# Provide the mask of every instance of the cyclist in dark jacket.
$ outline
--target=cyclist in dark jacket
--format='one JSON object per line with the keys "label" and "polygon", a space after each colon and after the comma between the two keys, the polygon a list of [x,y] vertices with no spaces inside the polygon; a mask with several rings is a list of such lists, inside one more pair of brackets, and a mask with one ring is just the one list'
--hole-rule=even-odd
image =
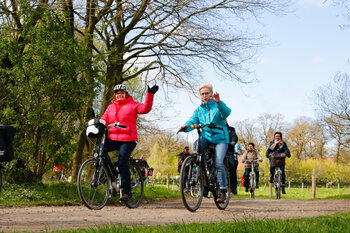
{"label": "cyclist in dark jacket", "polygon": [[178,171],[180,174],[181,167],[183,162],[187,157],[191,155],[189,149],[189,147],[187,146],[185,146],[183,152],[182,152],[177,155],[178,159]]}
{"label": "cyclist in dark jacket", "polygon": [[231,187],[231,191],[233,194],[237,194],[237,170],[238,162],[237,155],[242,153],[242,151],[235,151],[235,147],[238,141],[238,138],[234,127],[228,126],[230,125],[226,122],[228,130],[229,137],[230,139],[227,152],[228,162],[229,160],[229,172]]}
{"label": "cyclist in dark jacket", "polygon": [[[270,168],[270,183],[273,183],[273,178],[275,170],[275,166],[274,168],[271,163],[271,158],[270,158],[272,153],[283,153],[287,156],[285,157],[290,157],[291,155],[288,147],[286,143],[283,141],[282,134],[281,132],[275,132],[274,135],[274,140],[270,142],[270,144],[266,152],[266,157],[269,158]],[[283,167],[280,167],[282,172],[282,181],[281,179],[282,185],[282,194],[286,194],[285,189],[285,166],[281,166]]]}

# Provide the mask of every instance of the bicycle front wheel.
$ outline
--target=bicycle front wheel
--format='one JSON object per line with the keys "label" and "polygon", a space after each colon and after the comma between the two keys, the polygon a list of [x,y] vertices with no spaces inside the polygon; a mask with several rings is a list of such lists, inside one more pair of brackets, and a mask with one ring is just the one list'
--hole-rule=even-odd
{"label": "bicycle front wheel", "polygon": [[131,176],[130,174],[131,190],[131,198],[126,202],[126,206],[129,208],[136,208],[141,204],[143,197],[144,190],[144,186],[143,177],[140,169],[138,165],[133,163],[131,163],[129,164],[130,168],[130,170]]}
{"label": "bicycle front wheel", "polygon": [[203,177],[200,165],[195,162],[195,156],[188,156],[184,161],[180,171],[180,190],[183,203],[189,211],[193,212],[197,210],[201,204],[203,196]]}
{"label": "bicycle front wheel", "polygon": [[97,160],[93,158],[88,160],[83,163],[79,170],[78,175],[77,183],[79,195],[85,206],[92,210],[98,210],[103,208],[107,202],[109,197],[109,187],[111,187],[111,181],[106,169],[104,166],[100,166]]}
{"label": "bicycle front wheel", "polygon": [[255,175],[256,174],[250,176],[250,198],[253,199],[255,198],[255,178],[256,180]]}
{"label": "bicycle front wheel", "polygon": [[275,177],[275,185],[276,199],[280,199],[281,197],[281,172],[279,171],[277,171]]}
{"label": "bicycle front wheel", "polygon": [[218,180],[217,181],[217,186],[216,184],[217,190],[218,191],[214,192],[214,201],[218,209],[222,210],[226,209],[229,203],[231,197],[230,186],[230,179],[229,174],[228,167],[229,166],[225,165],[226,179],[227,189],[225,193],[225,200],[223,203],[218,201],[218,199],[221,194],[221,192],[224,190],[220,190]]}

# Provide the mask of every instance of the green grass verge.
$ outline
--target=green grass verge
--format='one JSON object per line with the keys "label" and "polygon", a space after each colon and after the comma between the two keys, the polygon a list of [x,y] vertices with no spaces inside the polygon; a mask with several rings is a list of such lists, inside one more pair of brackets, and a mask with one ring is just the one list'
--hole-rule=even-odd
{"label": "green grass verge", "polygon": [[[334,187],[333,188],[317,187],[316,192],[316,199],[350,199],[350,188],[348,187],[340,188],[338,194],[338,189]],[[312,199],[312,188],[289,188],[291,189],[286,188],[286,195],[282,195],[282,199],[294,199],[307,200]],[[270,197],[269,186],[263,187],[255,190],[255,194],[256,198],[269,199]],[[234,198],[249,198],[249,192],[246,193],[242,187],[238,191],[238,195],[235,195]],[[273,188],[272,193],[272,198],[276,197],[275,196],[275,192]]]}
{"label": "green grass verge", "polygon": [[[77,205],[82,203],[78,194],[77,187],[76,183],[58,183],[38,184],[34,184],[6,184],[0,194],[0,206],[32,205]],[[164,185],[156,185],[152,186],[146,186],[144,192],[144,201],[150,201],[158,199],[176,198],[180,198],[180,193],[175,189],[173,187],[168,190]],[[119,202],[118,198],[109,198],[108,204],[114,204]]]}
{"label": "green grass verge", "polygon": [[201,232],[210,233],[244,232],[264,232],[268,233],[273,232],[291,232],[295,233],[302,232],[313,232],[317,233],[330,232],[350,232],[350,212],[345,213],[339,213],[332,215],[323,216],[311,218],[282,220],[263,220],[241,221],[210,223],[198,224],[200,223],[182,224],[173,224],[165,226],[134,226],[112,225],[100,227],[74,230],[64,231],[53,231],[56,232],[85,232],[89,233],[100,232],[98,233],[111,232],[136,233],[140,232],[144,233],[163,232],[180,232],[203,233]]}
{"label": "green grass verge", "polygon": [[[74,183],[49,183],[47,184],[5,184],[1,193],[0,194],[0,206],[31,205],[77,205],[82,203],[79,197],[76,184]],[[151,186],[145,186],[144,197],[145,202],[159,199],[180,198],[181,196],[176,185],[172,185],[169,189],[166,189],[165,185],[157,185]],[[338,193],[338,188],[317,188],[317,199],[350,199],[350,188],[341,188]],[[287,195],[283,195],[281,199],[302,199],[306,200],[312,198],[312,190],[309,188],[294,188],[288,189],[287,187]],[[256,190],[256,198],[270,199],[268,187],[262,187]],[[243,188],[238,190],[238,195],[233,196],[232,198],[249,198],[249,193],[245,193]],[[110,204],[114,204],[118,202],[118,198],[111,198],[108,203]],[[272,200],[275,194],[273,193]]]}

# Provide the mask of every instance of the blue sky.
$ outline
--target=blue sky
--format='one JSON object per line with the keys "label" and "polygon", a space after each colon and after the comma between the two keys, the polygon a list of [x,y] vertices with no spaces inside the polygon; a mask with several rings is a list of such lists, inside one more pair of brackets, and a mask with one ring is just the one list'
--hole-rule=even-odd
{"label": "blue sky", "polygon": [[[254,24],[250,26],[259,33],[265,35],[264,42],[268,43],[259,50],[256,61],[248,66],[253,71],[258,81],[252,84],[242,86],[230,81],[215,80],[215,74],[208,72],[207,80],[213,84],[214,90],[219,92],[223,101],[232,109],[232,114],[228,117],[229,122],[239,121],[249,118],[253,119],[264,113],[279,113],[283,115],[285,121],[291,123],[299,117],[304,116],[316,118],[312,101],[313,91],[322,85],[328,84],[337,72],[350,72],[350,30],[341,30],[340,25],[348,23],[342,15],[342,9],[328,4],[323,4],[324,0],[298,0],[289,10],[292,12],[281,15],[263,15],[260,19],[262,24]],[[171,126],[165,128],[174,128],[185,123],[199,103],[192,104],[186,96],[177,97],[174,108],[179,110],[179,116],[171,122]]]}

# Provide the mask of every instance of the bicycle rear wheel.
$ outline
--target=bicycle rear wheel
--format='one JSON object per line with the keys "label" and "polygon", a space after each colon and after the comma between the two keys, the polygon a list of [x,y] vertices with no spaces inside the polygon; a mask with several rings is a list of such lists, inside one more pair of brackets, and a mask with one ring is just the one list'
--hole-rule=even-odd
{"label": "bicycle rear wheel", "polygon": [[130,174],[131,190],[132,197],[126,202],[126,206],[129,208],[136,208],[141,204],[143,197],[144,190],[144,186],[143,177],[140,169],[138,165],[134,163],[130,163],[129,166],[130,166],[130,170],[131,176]]}
{"label": "bicycle rear wheel", "polygon": [[225,199],[224,203],[218,202],[218,198],[220,195],[222,190],[220,190],[218,180],[217,181],[216,188],[217,186],[217,191],[213,193],[214,197],[214,201],[218,209],[223,210],[228,206],[230,199],[231,195],[230,188],[230,181],[228,167],[229,166],[225,165],[226,178],[227,188],[225,195]]}
{"label": "bicycle rear wheel", "polygon": [[85,206],[92,210],[98,210],[103,208],[107,202],[109,197],[109,187],[111,187],[111,181],[106,169],[103,165],[102,167],[98,164],[98,160],[93,158],[86,161],[82,164],[78,173],[78,177],[77,182],[79,195]]}
{"label": "bicycle rear wheel", "polygon": [[180,173],[180,190],[183,203],[189,211],[193,212],[197,210],[201,204],[203,196],[203,177],[200,165],[195,162],[195,156],[188,156],[184,161],[181,168]]}

